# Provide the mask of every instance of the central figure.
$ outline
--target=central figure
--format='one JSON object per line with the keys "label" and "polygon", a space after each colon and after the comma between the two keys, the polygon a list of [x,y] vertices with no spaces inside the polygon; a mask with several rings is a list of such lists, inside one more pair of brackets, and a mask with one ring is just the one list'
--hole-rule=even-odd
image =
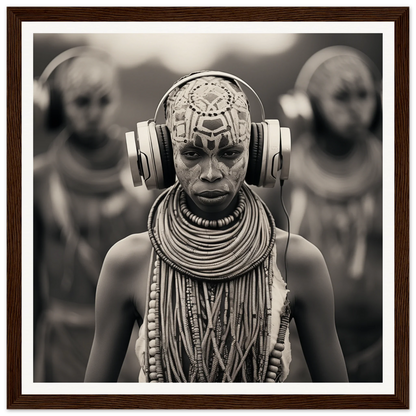
{"label": "central figure", "polygon": [[139,382],[282,382],[287,377],[291,360],[288,324],[291,318],[295,318],[305,355],[313,381],[347,381],[345,366],[334,323],[334,311],[332,287],[324,259],[316,247],[297,235],[291,235],[289,246],[287,232],[276,228],[271,214],[263,202],[244,181],[257,175],[258,163],[252,163],[261,152],[263,133],[261,125],[251,122],[248,100],[235,80],[205,73],[181,84],[170,92],[165,102],[166,125],[161,130],[166,151],[162,152],[162,163],[173,163],[177,181],[164,192],[153,205],[148,222],[148,233],[134,234],[116,244],[108,253],[103,265],[96,293],[96,331],[85,380],[91,382],[117,380],[135,320],[141,325],[136,351],[141,368]]}
{"label": "central figure", "polygon": [[207,215],[213,219],[220,219],[228,216],[237,205],[238,197],[238,192],[244,180],[247,167],[251,122],[247,101],[243,93],[224,80],[215,80],[199,79],[187,85],[167,101],[167,125],[171,133],[175,168],[178,177],[185,193],[192,212],[203,217]]}

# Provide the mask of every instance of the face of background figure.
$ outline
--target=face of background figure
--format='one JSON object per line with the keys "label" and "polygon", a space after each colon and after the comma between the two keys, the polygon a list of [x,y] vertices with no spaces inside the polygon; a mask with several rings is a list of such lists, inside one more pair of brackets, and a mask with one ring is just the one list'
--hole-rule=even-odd
{"label": "face of background figure", "polygon": [[168,99],[166,109],[167,125],[171,133],[175,168],[178,179],[190,199],[190,207],[197,215],[212,214],[216,215],[220,218],[234,209],[233,202],[245,178],[248,163],[251,122],[246,97],[236,85],[222,78],[204,77],[191,81],[182,87]]}
{"label": "face of background figure", "polygon": [[112,65],[94,57],[79,57],[70,62],[61,75],[61,86],[65,118],[67,129],[76,135],[77,139],[85,145],[89,145],[93,146],[101,143],[106,137],[106,130],[113,123],[113,119],[117,106],[118,92],[116,84],[116,73]]}
{"label": "face of background figure", "polygon": [[330,59],[318,68],[310,82],[309,91],[325,124],[337,135],[348,140],[356,140],[366,134],[373,121],[377,106],[377,100],[374,82],[369,70],[360,59],[349,56],[341,56]]}

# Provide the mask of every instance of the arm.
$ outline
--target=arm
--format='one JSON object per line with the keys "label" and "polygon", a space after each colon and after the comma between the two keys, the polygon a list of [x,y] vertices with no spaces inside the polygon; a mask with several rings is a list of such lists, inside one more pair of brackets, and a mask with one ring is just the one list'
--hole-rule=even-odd
{"label": "arm", "polygon": [[85,382],[116,382],[126,353],[134,323],[140,317],[137,311],[137,299],[135,288],[141,287],[139,280],[146,282],[146,278],[141,279],[145,254],[140,249],[141,245],[137,243],[137,237],[129,237],[119,242],[112,247],[105,258],[97,286],[95,311],[96,317],[96,323],[94,339],[85,376]]}
{"label": "arm", "polygon": [[315,246],[298,236],[293,236],[288,255],[288,285],[294,297],[294,306],[292,315],[295,320],[301,344],[311,377],[314,382],[348,382],[348,378],[344,359],[336,331],[334,315],[334,299],[332,285],[325,261],[321,253]]}

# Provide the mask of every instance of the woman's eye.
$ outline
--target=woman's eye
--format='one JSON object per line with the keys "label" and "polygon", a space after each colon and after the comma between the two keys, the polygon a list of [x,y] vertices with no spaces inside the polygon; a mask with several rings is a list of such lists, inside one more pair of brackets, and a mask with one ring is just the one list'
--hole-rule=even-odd
{"label": "woman's eye", "polygon": [[342,92],[335,94],[334,98],[338,101],[343,102],[344,102],[348,101],[350,96],[349,93],[345,92]]}
{"label": "woman's eye", "polygon": [[194,151],[187,151],[181,154],[188,159],[192,160],[196,159],[200,157],[199,153]]}
{"label": "woman's eye", "polygon": [[240,151],[236,150],[228,150],[222,154],[222,157],[229,159],[237,158],[241,153]]}
{"label": "woman's eye", "polygon": [[104,96],[100,98],[100,102],[101,106],[105,106],[109,104],[110,102],[110,97],[107,95]]}
{"label": "woman's eye", "polygon": [[366,99],[368,94],[366,90],[360,90],[358,93],[358,97],[361,99]]}
{"label": "woman's eye", "polygon": [[79,107],[85,107],[90,104],[90,99],[88,97],[82,96],[80,96],[75,99],[75,104]]}

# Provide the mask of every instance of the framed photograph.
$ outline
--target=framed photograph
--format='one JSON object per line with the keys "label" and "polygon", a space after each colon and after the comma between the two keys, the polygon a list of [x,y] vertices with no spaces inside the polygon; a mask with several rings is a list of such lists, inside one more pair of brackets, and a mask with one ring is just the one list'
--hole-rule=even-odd
{"label": "framed photograph", "polygon": [[[7,12],[7,403],[9,409],[386,409],[409,409],[409,7],[296,7],[188,7],[47,7],[8,7]],[[220,71],[242,84],[249,100],[252,121],[277,119],[291,131],[290,170],[288,184],[280,195],[276,188],[258,188],[258,194],[266,202],[277,226],[312,241],[323,253],[332,279],[336,325],[350,382],[320,382],[310,370],[311,357],[304,356],[295,323],[290,322],[291,365],[284,383],[188,383],[185,390],[180,383],[138,383],[139,364],[134,349],[140,326],[135,325],[118,382],[83,382],[94,334],[94,299],[99,272],[109,247],[136,230],[146,231],[148,211],[160,193],[132,186],[131,177],[117,180],[117,186],[128,189],[122,198],[95,196],[99,193],[110,195],[116,185],[111,169],[100,179],[94,169],[79,168],[71,150],[58,147],[66,130],[58,122],[57,109],[69,120],[71,111],[79,111],[71,123],[73,131],[82,126],[90,99],[85,93],[76,97],[77,110],[68,107],[57,87],[65,84],[72,93],[83,83],[77,71],[60,71],[67,62],[87,52],[96,54],[102,61],[96,73],[117,84],[117,93],[101,95],[96,108],[111,108],[102,119],[116,118],[107,130],[123,138],[123,160],[129,150],[124,141],[139,122],[160,118],[167,92],[183,76],[200,71]],[[315,137],[318,143],[328,139],[326,151],[335,149],[333,137],[344,137],[334,160],[318,154],[311,145],[298,152],[300,144]],[[131,212],[123,207],[131,198],[134,209],[143,211],[142,224],[130,223]],[[101,152],[95,161],[102,166],[120,150],[113,148]],[[322,201],[296,189],[297,180],[304,181],[305,189],[319,189]],[[355,124],[346,129],[337,106],[347,108]],[[360,139],[355,149],[338,128]],[[315,212],[318,218],[302,229],[306,216]],[[290,221],[286,221],[283,199],[288,205]],[[359,100],[369,102],[374,103],[355,108]],[[325,97],[338,101],[326,106]],[[101,54],[111,56],[111,66]],[[96,82],[91,74],[90,87]],[[100,87],[92,86],[93,95]]]}

